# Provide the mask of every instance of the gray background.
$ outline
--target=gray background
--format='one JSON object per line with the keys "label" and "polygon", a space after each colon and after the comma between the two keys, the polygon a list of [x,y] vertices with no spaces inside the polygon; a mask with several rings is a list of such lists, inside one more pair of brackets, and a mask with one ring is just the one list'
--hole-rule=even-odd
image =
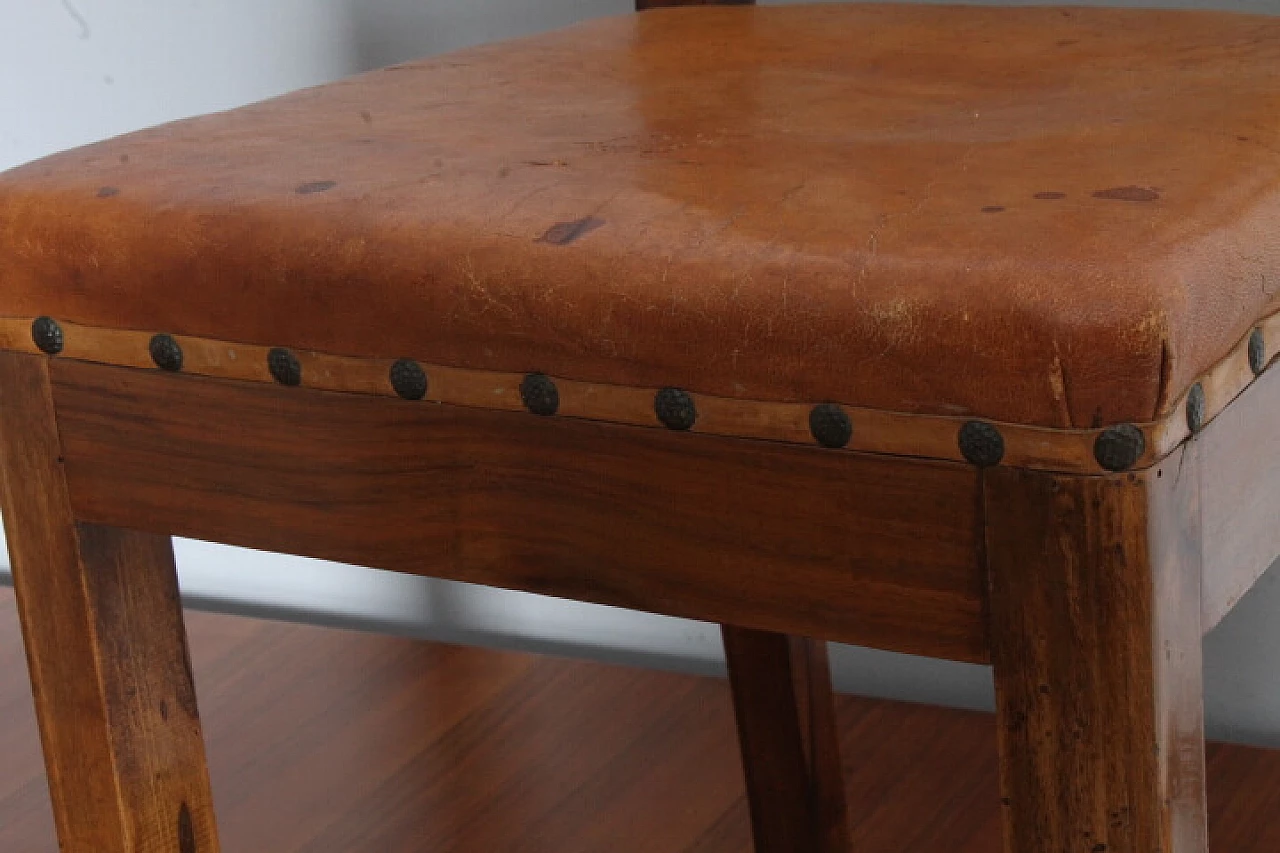
{"label": "gray background", "polygon": [[[372,67],[489,40],[552,28],[586,17],[630,12],[630,0],[91,0],[0,0],[0,170],[61,149],[178,117],[230,107]],[[721,668],[718,631],[710,625],[180,540],[177,547],[184,591],[197,605],[462,641],[555,651],[704,672]],[[1211,737],[1280,746],[1280,628],[1280,574],[1274,568],[1206,640],[1207,710]],[[833,656],[838,688],[847,692],[989,709],[993,691],[989,669],[838,646]],[[1132,6],[1185,6],[1280,14],[1280,0],[1234,0],[1217,4],[1133,2]]]}

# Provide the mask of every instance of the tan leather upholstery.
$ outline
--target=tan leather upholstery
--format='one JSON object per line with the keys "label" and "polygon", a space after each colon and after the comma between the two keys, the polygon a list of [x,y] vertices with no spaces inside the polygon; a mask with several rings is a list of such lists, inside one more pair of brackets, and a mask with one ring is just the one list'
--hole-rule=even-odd
{"label": "tan leather upholstery", "polygon": [[397,67],[250,107],[162,127],[49,158],[0,176],[0,313],[355,355],[391,357],[638,386],[668,386],[746,399],[844,403],[908,412],[962,414],[1058,428],[1153,420],[1280,301],[1280,19],[1207,13],[851,5],[672,9],[593,22],[569,30]]}

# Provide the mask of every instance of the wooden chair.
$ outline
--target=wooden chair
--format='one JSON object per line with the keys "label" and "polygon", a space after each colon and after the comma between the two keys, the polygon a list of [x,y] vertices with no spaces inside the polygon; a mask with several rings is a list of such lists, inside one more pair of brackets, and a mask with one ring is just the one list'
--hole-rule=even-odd
{"label": "wooden chair", "polygon": [[60,154],[0,177],[0,423],[4,513],[62,850],[72,853],[209,853],[219,848],[169,539],[173,534],[722,622],[759,852],[846,851],[847,832],[824,640],[995,665],[1008,852],[1202,853],[1206,848],[1200,640],[1280,552],[1273,498],[1280,478],[1280,378],[1267,367],[1280,348],[1280,19],[1205,13],[859,5],[764,8],[662,9],[428,60]]}

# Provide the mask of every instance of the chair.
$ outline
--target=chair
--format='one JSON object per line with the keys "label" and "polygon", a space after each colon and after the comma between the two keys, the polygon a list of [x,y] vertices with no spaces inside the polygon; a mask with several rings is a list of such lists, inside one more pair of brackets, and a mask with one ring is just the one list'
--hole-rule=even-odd
{"label": "chair", "polygon": [[995,665],[1006,850],[1202,853],[1206,848],[1200,640],[1280,552],[1273,497],[1280,482],[1280,379],[1270,365],[1280,346],[1280,19],[1232,14],[1092,9],[641,3],[675,6],[399,66],[229,112],[183,121],[50,157],[0,176],[0,415],[3,507],[60,840],[67,853],[212,852],[218,844],[169,537],[179,535],[721,622],[737,712],[756,847],[762,853],[832,853],[849,849],[825,641]]}

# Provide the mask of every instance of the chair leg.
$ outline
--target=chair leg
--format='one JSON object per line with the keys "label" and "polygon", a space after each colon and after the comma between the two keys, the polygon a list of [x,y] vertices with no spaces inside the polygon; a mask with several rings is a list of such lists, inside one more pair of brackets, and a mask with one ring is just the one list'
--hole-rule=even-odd
{"label": "chair leg", "polygon": [[721,626],[732,689],[757,853],[849,853],[846,808],[826,644],[817,640],[728,626]]}
{"label": "chair leg", "polygon": [[71,853],[218,853],[218,844],[170,538],[81,524],[73,518],[53,414],[47,361],[37,356],[0,354],[0,490],[15,585],[61,850]]}
{"label": "chair leg", "polygon": [[984,474],[990,580],[991,642],[996,681],[1005,840],[1007,853],[1153,853],[1206,853],[1205,766],[1202,712],[1199,526],[1194,447],[1159,470],[1126,477],[1088,479],[995,469]]}

